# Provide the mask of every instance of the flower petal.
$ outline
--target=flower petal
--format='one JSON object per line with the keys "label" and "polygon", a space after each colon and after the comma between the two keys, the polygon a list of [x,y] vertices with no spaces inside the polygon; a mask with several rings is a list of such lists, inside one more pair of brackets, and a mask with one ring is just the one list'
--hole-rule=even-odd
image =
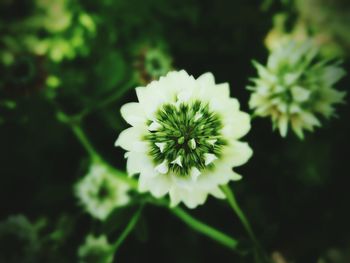
{"label": "flower petal", "polygon": [[117,146],[121,147],[126,150],[131,151],[142,152],[146,152],[147,150],[147,143],[142,140],[142,133],[143,133],[141,129],[134,127],[130,127],[120,133],[118,138],[115,143],[115,146]]}
{"label": "flower petal", "polygon": [[128,103],[122,106],[120,111],[122,116],[126,121],[128,123],[133,126],[141,125],[145,123],[146,122],[146,118],[144,114],[144,112],[140,104],[139,103],[131,102],[133,103]]}
{"label": "flower petal", "polygon": [[235,141],[229,142],[229,146],[224,150],[223,156],[224,154],[224,159],[227,160],[227,163],[234,167],[242,165],[248,161],[251,157],[253,153],[252,149],[251,149],[247,143],[243,142]]}

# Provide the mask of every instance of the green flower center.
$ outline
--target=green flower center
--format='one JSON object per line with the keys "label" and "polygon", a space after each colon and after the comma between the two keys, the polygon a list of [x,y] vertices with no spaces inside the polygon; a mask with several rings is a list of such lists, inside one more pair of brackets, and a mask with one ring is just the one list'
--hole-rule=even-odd
{"label": "green flower center", "polygon": [[115,188],[116,187],[113,187],[107,179],[104,179],[100,184],[98,188],[94,191],[92,193],[93,198],[96,198],[101,201],[109,200],[114,198]]}
{"label": "green flower center", "polygon": [[223,127],[220,116],[214,112],[210,110],[209,105],[200,101],[196,101],[191,103],[171,104],[163,104],[158,110],[155,115],[156,117],[154,121],[149,121],[149,133],[144,137],[149,143],[149,153],[155,164],[163,166],[163,173],[170,171],[177,175],[184,176],[189,175],[195,172],[199,173],[201,170],[213,167],[213,162],[217,159],[221,157],[222,148],[226,143],[221,134],[222,127]]}

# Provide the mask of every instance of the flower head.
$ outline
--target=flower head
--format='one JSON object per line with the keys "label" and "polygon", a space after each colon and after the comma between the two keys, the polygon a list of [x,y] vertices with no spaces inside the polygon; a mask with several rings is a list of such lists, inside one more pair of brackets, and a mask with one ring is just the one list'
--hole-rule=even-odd
{"label": "flower head", "polygon": [[123,206],[129,202],[128,190],[130,190],[129,185],[120,179],[104,165],[100,163],[93,163],[87,175],[80,181],[76,184],[76,195],[87,211],[94,217],[101,220],[106,219],[113,210],[117,207]]}
{"label": "flower head", "polygon": [[92,235],[88,235],[83,245],[79,247],[78,253],[79,261],[81,263],[112,263],[113,261],[114,255],[114,249],[112,245],[108,243],[106,236],[102,235],[103,236],[96,237]]}
{"label": "flower head", "polygon": [[135,51],[136,51],[135,64],[136,69],[140,83],[144,84],[148,83],[153,80],[158,80],[162,76],[169,72],[172,68],[172,59],[168,51],[166,46],[164,42],[159,41],[158,43],[152,44],[150,43],[141,45],[141,47],[138,46]]}
{"label": "flower head", "polygon": [[204,203],[209,193],[218,198],[225,198],[219,186],[227,183],[231,180],[237,180],[242,177],[233,171],[232,167],[242,165],[250,158],[252,151],[247,144],[237,140],[250,130],[250,120],[249,115],[240,111],[238,100],[229,97],[229,87],[227,83],[216,85],[212,73],[207,73],[196,79],[183,70],[178,72],[171,72],[157,81],[153,81],[146,87],[138,87],[136,91],[139,102],[126,104],[121,109],[122,116],[132,126],[121,133],[115,144],[127,150],[127,170],[130,175],[139,174],[139,191],[144,192],[149,191],[156,197],[161,197],[169,193],[172,207],[183,201],[188,207],[192,208]]}
{"label": "flower head", "polygon": [[341,92],[334,89],[333,85],[345,75],[345,71],[339,66],[339,63],[331,63],[325,60],[317,61],[318,49],[312,46],[311,42],[305,42],[301,43],[289,42],[273,50],[268,59],[267,65],[264,66],[256,62],[254,64],[258,72],[258,78],[253,79],[253,86],[247,87],[253,92],[249,102],[250,108],[254,109],[255,115],[262,117],[271,117],[274,127],[279,129],[281,136],[286,137],[289,125],[299,137],[303,139],[303,130],[313,131],[314,127],[321,125],[318,116],[323,116],[328,118],[334,115],[334,104],[342,102],[346,92]]}

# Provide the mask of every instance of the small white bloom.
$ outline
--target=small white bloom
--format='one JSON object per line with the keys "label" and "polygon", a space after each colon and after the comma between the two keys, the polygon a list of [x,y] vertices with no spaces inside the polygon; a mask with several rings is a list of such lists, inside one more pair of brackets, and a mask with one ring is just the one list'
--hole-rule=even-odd
{"label": "small white bloom", "polygon": [[320,126],[318,116],[331,117],[334,113],[333,105],[342,102],[346,92],[341,92],[334,89],[333,85],[345,75],[345,71],[336,63],[332,64],[322,60],[318,62],[318,50],[308,41],[302,43],[288,42],[283,41],[280,45],[272,50],[265,67],[256,62],[254,64],[257,69],[259,77],[253,80],[254,85],[247,88],[252,91],[251,97],[249,103],[251,109],[254,109],[256,115],[262,117],[271,117],[274,128],[278,128],[282,137],[286,136],[290,126],[301,139],[304,135],[303,130],[313,131],[314,127]]}
{"label": "small white bloom", "polygon": [[213,146],[217,141],[217,139],[212,139],[214,140],[207,140],[208,143]]}
{"label": "small white bloom", "polygon": [[155,143],[155,144],[159,149],[161,153],[163,153],[166,146],[166,143]]}
{"label": "small white bloom", "polygon": [[193,150],[196,149],[196,143],[195,139],[193,139],[189,140],[189,144],[188,142],[189,147]]}
{"label": "small white bloom", "polygon": [[[127,204],[129,201],[128,191],[130,190],[130,186],[119,178],[102,163],[95,162],[90,167],[88,174],[83,177],[75,186],[75,194],[88,213],[92,216],[100,220],[105,220],[114,209]],[[126,158],[130,159],[130,152],[126,156]]]}
{"label": "small white bloom", "polygon": [[215,154],[209,153],[205,153],[204,155],[205,165],[208,165],[215,161],[217,159],[218,159]]}
{"label": "small white bloom", "polygon": [[194,120],[197,121],[201,118],[202,118],[203,114],[199,112],[197,112],[194,117]]}
{"label": "small white bloom", "polygon": [[[238,140],[250,130],[250,119],[249,114],[239,111],[239,102],[229,96],[229,87],[228,83],[216,84],[212,73],[207,73],[196,79],[183,70],[178,72],[171,72],[157,81],[153,81],[147,87],[137,88],[138,103],[126,104],[121,109],[122,115],[127,122],[133,126],[122,132],[117,141],[120,146],[131,153],[127,161],[128,173],[133,174],[139,174],[139,192],[149,192],[156,197],[161,197],[169,193],[172,207],[182,202],[189,208],[193,208],[204,203],[210,194],[218,198],[225,197],[218,186],[226,184],[231,180],[238,180],[242,178],[231,169],[245,163],[252,156],[252,151],[248,144]],[[154,122],[158,123],[155,130],[149,128]],[[146,145],[146,147],[135,147],[137,141],[139,145]],[[133,108],[133,111],[126,110]]]}
{"label": "small white bloom", "polygon": [[182,157],[179,155],[176,159],[171,162],[171,164],[176,164],[180,166],[181,168],[182,166],[182,161],[181,163]]}
{"label": "small white bloom", "polygon": [[161,127],[162,129],[162,125],[155,121],[153,121],[149,127],[149,131],[156,131],[160,129]]}
{"label": "small white bloom", "polygon": [[78,252],[79,263],[112,263],[114,258],[114,252],[115,250],[113,245],[108,243],[107,236],[103,235],[96,237],[90,234],[86,238],[85,243],[79,247]]}

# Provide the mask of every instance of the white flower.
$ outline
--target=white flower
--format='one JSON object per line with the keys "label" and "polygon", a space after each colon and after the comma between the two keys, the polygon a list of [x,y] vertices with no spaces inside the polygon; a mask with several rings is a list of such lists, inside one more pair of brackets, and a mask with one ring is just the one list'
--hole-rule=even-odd
{"label": "white flower", "polygon": [[252,91],[251,97],[249,102],[250,108],[254,109],[254,115],[262,117],[271,117],[274,128],[278,128],[282,137],[287,136],[288,126],[291,126],[294,132],[301,138],[303,138],[303,129],[313,131],[314,127],[321,126],[318,116],[331,117],[334,113],[333,105],[342,102],[346,92],[341,92],[334,89],[333,85],[337,82],[345,75],[345,71],[338,64],[323,60],[318,60],[318,49],[313,46],[311,42],[307,41],[302,43],[288,42],[272,50],[265,67],[256,62],[254,64],[258,72],[258,78],[253,79],[254,86],[247,87]]}
{"label": "white flower", "polygon": [[94,217],[101,220],[105,220],[115,208],[125,205],[129,202],[128,192],[130,189],[129,185],[120,179],[103,164],[96,162],[92,164],[88,173],[83,179],[76,184],[75,188],[76,196],[87,211],[89,213]]}
{"label": "white flower", "polygon": [[[178,72],[171,72],[157,81],[153,81],[146,87],[138,87],[136,91],[139,102],[128,103],[121,108],[121,113],[124,119],[132,126],[122,132],[116,142],[116,145],[128,150],[127,171],[129,175],[139,174],[139,191],[144,192],[148,191],[156,197],[161,197],[169,193],[172,207],[182,202],[190,209],[204,203],[209,193],[218,198],[225,197],[219,186],[226,184],[231,180],[238,180],[242,177],[234,172],[231,168],[244,164],[252,156],[252,151],[248,144],[237,140],[248,132],[250,128],[250,119],[249,114],[239,111],[239,102],[235,99],[229,97],[229,87],[227,83],[216,85],[212,73],[207,73],[196,79],[183,70]],[[151,129],[155,122],[159,124],[156,129]]]}
{"label": "white flower", "polygon": [[102,235],[98,237],[96,237],[92,235],[88,235],[86,238],[85,243],[81,246],[79,247],[78,251],[79,263],[112,263],[114,258],[114,249],[113,245],[109,244],[107,239],[105,235]]}

